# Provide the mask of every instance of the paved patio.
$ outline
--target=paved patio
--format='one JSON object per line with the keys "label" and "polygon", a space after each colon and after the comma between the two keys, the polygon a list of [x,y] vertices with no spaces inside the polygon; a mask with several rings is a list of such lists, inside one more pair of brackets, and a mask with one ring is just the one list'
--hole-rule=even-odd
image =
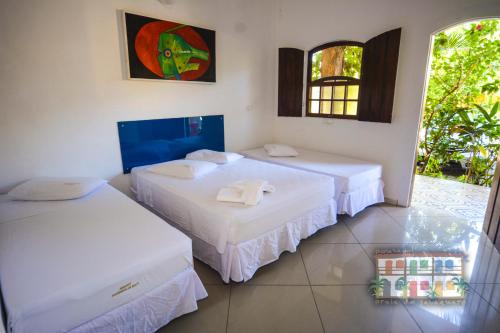
{"label": "paved patio", "polygon": [[476,185],[467,184],[455,181],[424,176],[416,175],[412,203],[412,207],[431,207],[449,213],[454,216],[468,220],[472,222],[483,222],[484,216],[490,192],[490,188]]}

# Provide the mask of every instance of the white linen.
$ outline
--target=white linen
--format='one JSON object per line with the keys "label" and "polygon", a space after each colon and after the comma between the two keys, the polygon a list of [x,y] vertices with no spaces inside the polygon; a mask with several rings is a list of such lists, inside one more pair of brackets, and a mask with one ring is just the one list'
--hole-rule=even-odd
{"label": "white linen", "polygon": [[197,310],[197,300],[207,297],[207,294],[199,278],[194,269],[190,267],[176,275],[160,286],[132,301],[105,314],[71,330],[70,333],[88,333],[92,332],[107,333],[127,332],[132,333],[156,332],[160,328],[164,326],[172,320],[184,314]]}
{"label": "white linen", "polygon": [[349,192],[363,187],[368,183],[380,179],[382,175],[382,165],[342,156],[333,154],[320,152],[298,148],[296,148],[299,154],[297,157],[270,157],[263,148],[257,149],[247,150],[242,152],[243,155],[254,159],[272,162],[276,164],[288,166],[298,169],[320,173],[326,175],[335,177],[336,193]]}
{"label": "white linen", "polygon": [[308,237],[322,228],[332,225],[336,223],[336,204],[332,197],[328,203],[290,220],[281,226],[260,236],[238,244],[227,244],[224,254],[220,254],[215,247],[186,231],[184,232],[191,237],[193,242],[193,252],[194,256],[206,263],[219,272],[222,278],[226,283],[232,280],[237,282],[248,281],[254,275],[258,268],[270,263],[279,259],[280,254],[285,251],[295,252],[300,240]]}
{"label": "white linen", "polygon": [[242,154],[250,158],[275,164],[282,165],[297,169],[309,171],[334,177],[335,181],[335,199],[337,202],[338,214],[342,214],[346,213],[352,216],[370,205],[384,201],[383,189],[384,185],[381,178],[382,174],[382,165],[337,155],[298,148],[298,157],[270,157],[263,148],[254,149],[243,151]]}
{"label": "white linen", "polygon": [[0,199],[0,282],[8,315],[8,326],[12,332],[41,332],[66,331],[131,301],[164,283],[180,272],[192,266],[192,255],[190,239],[129,199],[109,185],[105,185],[91,195],[76,200],[47,202],[23,202]]}
{"label": "white linen", "polygon": [[271,185],[266,181],[262,180],[243,180],[232,183],[229,185],[220,189],[215,200],[223,202],[231,202],[242,203],[246,205],[255,205],[259,203],[263,198],[265,193],[271,193],[275,191],[275,187]]}
{"label": "white linen", "polygon": [[239,154],[231,152],[222,152],[205,149],[201,149],[203,150],[198,150],[194,152],[187,154],[186,157],[187,160],[195,160],[206,161],[215,163],[220,164],[224,164],[234,162],[244,157]]}
{"label": "white linen", "polygon": [[379,203],[384,202],[384,196],[383,189],[384,185],[382,180],[378,180],[370,183],[366,186],[362,188],[346,193],[341,193],[337,200],[338,214],[348,214],[351,216],[353,216],[367,207]]}
{"label": "white linen", "polygon": [[[220,254],[225,252],[228,243],[235,245],[262,235],[281,226],[288,221],[329,202],[334,194],[334,179],[329,177],[244,158],[233,163],[222,165],[205,177],[188,181],[156,175],[145,171],[144,167],[132,169],[132,185],[139,201],[143,202],[191,234],[216,247]],[[254,206],[218,202],[215,197],[219,189],[228,183],[244,179],[265,179],[276,187],[276,192],[269,196],[258,205]]]}
{"label": "white linen", "polygon": [[204,175],[212,171],[217,168],[217,164],[211,162],[191,160],[175,160],[166,162],[153,165],[148,168],[150,172],[162,175],[180,178],[193,179]]}
{"label": "white linen", "polygon": [[276,157],[294,157],[298,156],[299,153],[293,148],[289,146],[281,144],[265,144],[264,148],[269,156]]}
{"label": "white linen", "polygon": [[106,183],[106,181],[98,178],[82,177],[40,177],[31,179],[15,187],[7,193],[9,197],[16,200],[40,201],[65,200],[76,199],[87,195],[94,191],[101,186]]}

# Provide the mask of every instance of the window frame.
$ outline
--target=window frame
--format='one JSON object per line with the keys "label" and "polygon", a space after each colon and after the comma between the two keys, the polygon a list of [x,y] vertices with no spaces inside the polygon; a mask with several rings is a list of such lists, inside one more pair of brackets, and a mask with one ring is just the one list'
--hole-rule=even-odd
{"label": "window frame", "polygon": [[[326,43],[318,46],[308,51],[307,71],[306,94],[306,117],[329,118],[350,119],[354,120],[358,119],[359,102],[360,96],[360,92],[358,89],[358,99],[354,100],[349,100],[347,97],[347,90],[350,83],[356,83],[359,89],[361,82],[361,77],[357,79],[351,77],[339,76],[331,76],[312,81],[312,58],[314,53],[329,48],[339,46],[354,46],[361,47],[364,53],[364,43],[356,41],[344,40],[340,41],[335,41]],[[311,100],[310,96],[311,88],[316,86],[320,87],[320,97],[317,101],[321,102],[321,87],[328,86],[335,87],[333,86],[340,85],[345,86],[344,97],[344,114],[346,110],[346,102],[350,101],[354,101],[358,102],[356,115],[336,114],[321,114],[321,105],[318,113],[310,113],[310,104]],[[347,80],[347,85],[343,82],[339,84],[338,82],[324,82],[327,81],[331,81],[334,80]],[[332,92],[332,98],[328,100],[334,103],[333,89]]]}

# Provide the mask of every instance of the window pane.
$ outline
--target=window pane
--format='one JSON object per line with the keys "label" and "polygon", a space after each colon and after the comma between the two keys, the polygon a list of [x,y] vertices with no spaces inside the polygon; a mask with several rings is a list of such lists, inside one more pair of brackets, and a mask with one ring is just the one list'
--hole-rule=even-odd
{"label": "window pane", "polygon": [[361,70],[362,47],[358,46],[351,46],[344,45],[340,46],[337,46],[326,48],[316,52],[312,55],[311,68],[311,80],[314,81],[325,77],[338,76],[346,76],[359,79]]}
{"label": "window pane", "polygon": [[311,101],[310,108],[310,113],[317,113],[315,114],[319,113],[319,101]]}
{"label": "window pane", "polygon": [[321,87],[321,98],[324,99],[331,99],[332,93],[332,87],[330,86],[328,87]]}
{"label": "window pane", "polygon": [[346,113],[348,115],[356,115],[357,113],[357,106],[358,102],[347,102],[347,106]]}
{"label": "window pane", "polygon": [[343,115],[344,102],[342,101],[334,101],[333,108],[333,114],[339,115]]}
{"label": "window pane", "polygon": [[349,85],[348,88],[347,99],[358,99],[359,87],[358,85]]}
{"label": "window pane", "polygon": [[321,104],[321,113],[324,114],[330,114],[331,112],[331,102],[329,101],[322,101]]}
{"label": "window pane", "polygon": [[320,87],[311,87],[311,91],[310,98],[313,99],[319,99],[320,97]]}
{"label": "window pane", "polygon": [[345,86],[334,86],[334,98],[337,99],[344,99],[345,91]]}
{"label": "window pane", "polygon": [[346,76],[355,78],[360,79],[361,69],[362,51],[362,47],[356,46],[345,46],[344,58],[343,75]]}

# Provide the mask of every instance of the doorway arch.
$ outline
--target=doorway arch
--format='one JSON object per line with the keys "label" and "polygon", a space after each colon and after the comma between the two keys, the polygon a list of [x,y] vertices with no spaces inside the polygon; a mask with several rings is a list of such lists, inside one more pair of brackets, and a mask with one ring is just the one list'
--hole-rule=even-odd
{"label": "doorway arch", "polygon": [[[482,28],[480,23],[487,22],[496,21],[500,28],[500,17],[494,16],[496,17],[481,17],[471,18],[452,23],[438,29],[431,33],[425,73],[425,83],[423,89],[421,103],[419,110],[419,124],[417,133],[414,158],[413,163],[413,169],[408,201],[409,206],[413,203],[417,165],[417,161],[419,161],[419,154],[420,144],[422,141],[422,137],[421,137],[424,124],[424,118],[426,115],[426,109],[428,112],[428,106],[427,102],[430,85],[432,71],[431,70],[434,60],[434,49],[436,46],[436,42],[441,42],[441,39],[436,40],[436,36],[441,36],[446,33],[450,34],[455,30],[469,26],[470,28],[475,27],[480,31]],[[426,137],[424,143],[427,144],[427,127],[425,130]],[[498,38],[495,33],[495,41]],[[426,163],[424,166],[424,170],[427,165]],[[463,86],[467,86],[465,82]],[[497,92],[494,96],[498,96]],[[425,157],[429,158],[429,154]],[[424,160],[425,163],[429,162]]]}

